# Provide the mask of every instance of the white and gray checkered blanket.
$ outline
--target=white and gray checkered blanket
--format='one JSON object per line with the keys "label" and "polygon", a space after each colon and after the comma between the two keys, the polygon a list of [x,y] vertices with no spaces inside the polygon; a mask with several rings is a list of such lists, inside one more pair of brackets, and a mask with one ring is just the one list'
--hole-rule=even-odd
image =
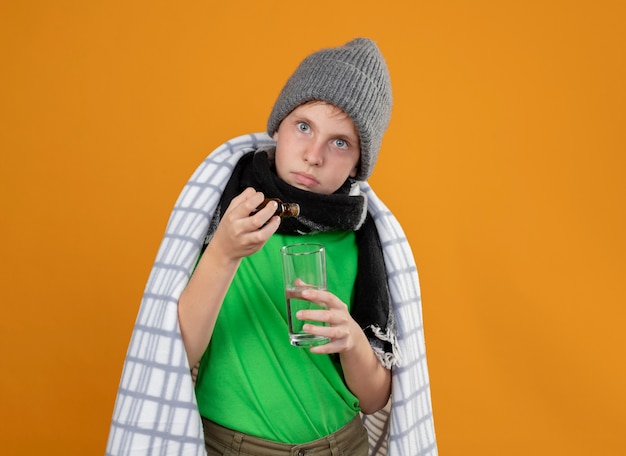
{"label": "white and gray checkered blanket", "polygon": [[[117,396],[105,455],[162,455],[205,456],[202,427],[194,393],[193,384],[177,318],[177,301],[189,279],[213,213],[234,167],[244,153],[262,146],[274,145],[272,141],[264,132],[234,138],[214,150],[201,164],[184,187],[173,209],[143,296],[125,361]],[[422,320],[420,292],[416,266],[407,240],[397,220],[374,193],[368,183],[362,182],[361,188],[368,198],[368,208],[375,221],[383,247],[392,301],[397,322],[401,364],[392,371],[392,399],[386,408],[374,415],[363,416],[370,436],[370,456],[437,456],[437,450],[432,411]]]}

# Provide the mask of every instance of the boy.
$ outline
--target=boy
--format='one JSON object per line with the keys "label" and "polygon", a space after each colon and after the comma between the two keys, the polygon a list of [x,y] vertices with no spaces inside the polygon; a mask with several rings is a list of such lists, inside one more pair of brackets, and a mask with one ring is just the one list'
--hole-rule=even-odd
{"label": "boy", "polygon": [[[387,67],[376,45],[368,39],[356,39],[340,47],[322,50],[307,57],[288,80],[269,115],[268,135],[259,133],[235,137],[212,152],[191,177],[175,204],[146,287],[129,347],[116,400],[106,452],[107,456],[148,454],[198,456],[206,454],[301,455],[366,455],[369,438],[370,456],[437,456],[423,333],[419,284],[411,249],[399,223],[367,184],[390,116],[391,92]],[[297,318],[329,322],[329,327],[304,327],[308,332],[329,337],[329,344],[306,349],[289,345],[279,251],[282,245],[307,240],[327,245],[328,292],[310,292],[306,299],[326,305],[327,310],[302,312]],[[250,216],[265,196],[301,205],[299,217],[277,219],[272,204]],[[190,368],[201,361],[194,392]]]}
{"label": "boy", "polygon": [[[206,249],[178,303],[179,322],[190,366],[200,363],[196,392],[205,430],[205,441],[210,455],[237,450],[249,454],[292,454],[293,448],[323,454],[368,455],[367,434],[360,421],[359,412],[373,413],[384,407],[390,396],[394,332],[382,259],[373,222],[367,217],[366,202],[355,183],[370,176],[391,111],[391,88],[386,64],[374,42],[357,38],[343,46],[319,51],[306,58],[287,82],[270,115],[267,129],[277,147],[255,151],[241,159],[223,194]],[[329,337],[330,342],[307,350],[293,348],[286,341],[287,328],[279,252],[280,246],[300,242],[317,242],[325,244],[329,263],[329,291],[306,291],[305,299],[324,305],[328,310],[302,311],[298,318],[326,322],[328,326],[304,325],[308,333]],[[294,220],[275,217],[276,202],[250,216],[266,196],[299,203],[303,213]],[[358,262],[359,258],[376,258],[380,267]],[[371,347],[365,329],[374,343]]]}

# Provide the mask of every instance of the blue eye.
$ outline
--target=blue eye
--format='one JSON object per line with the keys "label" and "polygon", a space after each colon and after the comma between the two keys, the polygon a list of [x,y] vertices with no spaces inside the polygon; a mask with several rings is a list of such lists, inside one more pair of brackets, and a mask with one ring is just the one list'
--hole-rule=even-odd
{"label": "blue eye", "polygon": [[337,147],[344,149],[348,147],[348,143],[344,140],[339,138],[335,140],[335,143]]}
{"label": "blue eye", "polygon": [[300,131],[304,132],[306,132],[310,131],[310,126],[304,122],[299,122],[297,123],[297,127]]}

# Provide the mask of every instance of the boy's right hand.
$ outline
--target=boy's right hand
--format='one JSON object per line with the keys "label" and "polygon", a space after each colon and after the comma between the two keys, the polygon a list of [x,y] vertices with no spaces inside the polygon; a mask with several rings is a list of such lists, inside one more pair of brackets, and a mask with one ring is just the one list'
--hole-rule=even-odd
{"label": "boy's right hand", "polygon": [[178,307],[178,316],[186,352],[191,367],[199,362],[209,343],[222,303],[242,258],[258,251],[277,229],[280,223],[280,218],[272,215],[276,209],[274,201],[251,217],[250,213],[261,204],[264,198],[263,194],[249,187],[234,199],[224,213],[218,226],[179,300]]}
{"label": "boy's right hand", "polygon": [[254,215],[250,215],[264,200],[264,194],[251,188],[246,188],[243,192],[233,199],[223,215],[209,246],[227,258],[237,261],[258,251],[278,228],[281,217],[273,215],[277,207],[276,202],[272,201]]}

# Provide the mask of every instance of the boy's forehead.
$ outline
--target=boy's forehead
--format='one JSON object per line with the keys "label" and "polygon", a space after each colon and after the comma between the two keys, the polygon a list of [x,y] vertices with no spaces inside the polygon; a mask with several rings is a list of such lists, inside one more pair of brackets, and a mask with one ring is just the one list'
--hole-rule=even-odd
{"label": "boy's forehead", "polygon": [[322,106],[326,108],[329,116],[333,117],[337,117],[343,119],[348,119],[354,125],[353,119],[341,108],[331,103],[321,100],[312,100],[302,104],[297,107],[294,111],[300,110],[299,112],[306,110],[307,107],[318,106]]}
{"label": "boy's forehead", "polygon": [[310,100],[301,104],[297,108],[308,106],[320,105],[328,107],[331,110],[340,112],[346,115],[347,117],[347,113],[342,109],[334,104],[328,102],[323,100],[319,100],[313,99],[315,100]]}

